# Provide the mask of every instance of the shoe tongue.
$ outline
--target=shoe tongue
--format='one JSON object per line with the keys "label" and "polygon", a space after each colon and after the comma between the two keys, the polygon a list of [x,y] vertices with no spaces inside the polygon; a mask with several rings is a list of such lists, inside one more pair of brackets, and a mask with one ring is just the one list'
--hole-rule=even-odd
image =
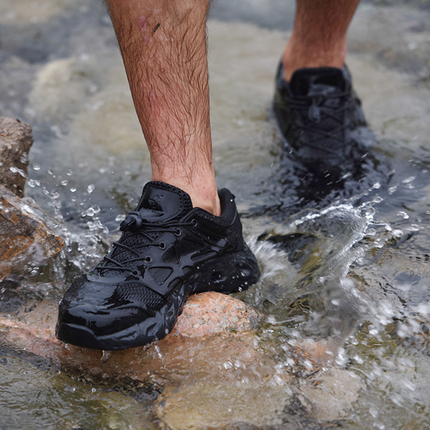
{"label": "shoe tongue", "polygon": [[321,68],[306,68],[295,70],[290,82],[290,87],[293,94],[301,96],[312,95],[317,95],[323,93],[331,93],[339,90],[343,92],[346,88],[346,81],[343,75],[343,71],[341,69],[328,67],[323,67]]}
{"label": "shoe tongue", "polygon": [[136,211],[140,212],[141,218],[149,222],[158,223],[164,223],[168,221],[181,218],[193,208],[192,203],[188,194],[180,189],[171,185],[165,183],[152,181],[146,184],[143,190],[142,196],[138,205]]}

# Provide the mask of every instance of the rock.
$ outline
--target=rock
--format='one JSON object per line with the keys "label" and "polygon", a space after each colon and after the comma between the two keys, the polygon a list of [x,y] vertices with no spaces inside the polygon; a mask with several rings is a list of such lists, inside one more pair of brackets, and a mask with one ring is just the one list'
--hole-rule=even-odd
{"label": "rock", "polygon": [[55,234],[47,224],[54,222],[40,210],[31,198],[23,198],[25,183],[27,177],[28,153],[33,142],[30,126],[18,120],[0,117],[0,280],[11,272],[13,267],[20,266],[30,261],[40,262],[55,255],[60,252],[64,244],[63,240]]}
{"label": "rock", "polygon": [[0,117],[0,184],[15,194],[19,197],[23,197],[25,182],[27,177],[28,153],[33,142],[31,126],[15,119]]}
{"label": "rock", "polygon": [[[185,305],[173,332],[159,342],[148,346],[118,351],[108,352],[110,359],[103,364],[103,370],[110,377],[117,377],[119,373],[124,377],[131,377],[137,380],[146,380],[148,371],[158,370],[164,366],[167,360],[171,367],[184,365],[179,351],[185,349],[189,357],[206,351],[205,360],[213,354],[212,345],[217,349],[221,340],[236,339],[238,333],[245,339],[244,332],[253,328],[261,316],[249,305],[235,298],[218,293],[210,292],[191,296]],[[100,360],[103,353],[99,350],[92,350],[64,344],[55,338],[55,325],[58,312],[58,304],[48,301],[43,301],[30,312],[23,313],[18,319],[0,318],[0,331],[2,342],[21,349],[31,344],[27,351],[49,358],[56,363],[87,372],[101,365]],[[137,359],[141,367],[129,368],[131,363],[135,364]],[[226,318],[226,309],[230,309],[231,314]],[[198,325],[204,326],[200,331]]]}
{"label": "rock", "polygon": [[170,336],[180,336],[194,338],[222,333],[230,331],[241,332],[255,328],[262,316],[253,308],[242,301],[234,299],[226,295],[213,292],[209,292],[193,296],[187,303]]}
{"label": "rock", "polygon": [[18,311],[24,304],[24,302],[21,297],[17,289],[20,283],[15,280],[9,279],[5,279],[0,282],[0,313],[10,313]]}
{"label": "rock", "polygon": [[54,337],[54,329],[58,310],[57,304],[45,300],[33,310],[13,317],[0,318],[0,343],[44,357],[67,371],[94,378],[117,382],[121,379],[125,385],[131,380],[139,384],[159,387],[162,393],[154,403],[153,410],[165,427],[170,429],[229,428],[252,426],[282,425],[289,411],[297,402],[301,405],[298,419],[302,423],[331,421],[341,418],[355,400],[361,386],[357,377],[346,371],[332,366],[322,367],[312,355],[312,351],[316,352],[318,360],[325,359],[324,344],[310,341],[302,342],[308,350],[301,346],[299,342],[282,345],[282,356],[270,345],[263,343],[252,329],[262,317],[248,305],[232,297],[214,293],[203,293],[192,297],[188,300],[173,332],[162,340],[145,347],[111,352],[85,349],[63,344]]}
{"label": "rock", "polygon": [[31,23],[33,24],[48,20],[52,17],[66,10],[70,7],[76,9],[85,3],[80,0],[63,0],[59,3],[58,0],[44,0],[42,4],[37,4],[23,0],[13,0],[13,5],[9,2],[0,2],[0,23],[7,25],[16,24],[21,25]]}
{"label": "rock", "polygon": [[40,210],[32,199],[28,198],[21,199],[0,185],[0,279],[8,274],[12,271],[12,267],[18,267],[30,261],[35,262],[41,262],[46,259],[54,256],[60,252],[65,242],[53,232],[47,225],[49,218]]}

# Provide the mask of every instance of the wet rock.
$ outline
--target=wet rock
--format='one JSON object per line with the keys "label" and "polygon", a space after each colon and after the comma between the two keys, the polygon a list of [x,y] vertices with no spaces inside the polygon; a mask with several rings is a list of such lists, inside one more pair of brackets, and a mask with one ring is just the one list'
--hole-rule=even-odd
{"label": "wet rock", "polygon": [[[164,339],[149,346],[111,352],[85,349],[67,345],[54,338],[54,330],[58,304],[47,301],[41,303],[32,311],[13,318],[0,318],[0,343],[44,357],[68,371],[99,380],[120,380],[160,387],[162,393],[155,402],[153,410],[163,425],[170,429],[229,428],[234,424],[253,426],[282,425],[285,417],[284,406],[298,398],[303,406],[300,419],[307,420],[317,419],[323,422],[341,418],[356,398],[360,385],[359,380],[348,372],[328,365],[326,359],[326,349],[323,344],[311,341],[291,343],[282,361],[271,347],[263,343],[252,329],[261,316],[248,305],[232,297],[214,293],[204,293],[190,298],[186,304],[174,331]],[[319,360],[325,361],[326,368],[321,367]]]}
{"label": "wet rock", "polygon": [[157,414],[165,425],[172,430],[197,429],[213,428],[222,429],[230,424],[238,421],[246,425],[263,426],[282,424],[281,414],[287,398],[286,391],[288,384],[282,385],[270,384],[266,385],[269,381],[264,379],[259,383],[244,383],[239,380],[217,386],[212,381],[196,380],[195,384],[186,384],[178,389],[174,387],[167,387],[159,399],[157,407]]}
{"label": "wet rock", "polygon": [[60,2],[56,0],[44,0],[42,3],[38,4],[24,0],[14,0],[13,5],[8,1],[0,3],[0,23],[5,24],[25,24],[29,22],[33,23],[38,23],[45,21],[70,7],[76,8],[85,4],[82,0],[63,0]]}
{"label": "wet rock", "polygon": [[12,267],[19,268],[25,263],[32,261],[40,262],[57,254],[63,247],[64,241],[54,233],[48,225],[54,223],[37,206],[31,198],[23,198],[25,183],[27,177],[28,155],[33,139],[30,125],[14,119],[0,117],[0,265],[0,279],[12,272]]}
{"label": "wet rock", "polygon": [[0,117],[0,184],[15,194],[19,197],[23,197],[24,193],[24,188],[27,175],[28,157],[28,153],[33,142],[31,126],[27,124],[15,119]]}
{"label": "wet rock", "polygon": [[35,262],[40,262],[59,253],[64,245],[64,241],[59,237],[48,227],[47,222],[50,222],[49,218],[40,210],[32,199],[26,198],[21,199],[8,190],[4,187],[0,185],[0,279],[5,276],[11,273],[13,267],[15,269],[30,261]]}
{"label": "wet rock", "polygon": [[[53,60],[42,67],[38,72],[33,84],[32,90],[28,95],[29,104],[35,113],[35,119],[42,122],[49,120],[50,123],[57,124],[63,123],[81,110],[86,99],[99,89],[102,85],[102,81],[103,75],[96,71],[95,62],[84,56],[82,57]],[[90,109],[94,109],[93,103]]]}
{"label": "wet rock", "polygon": [[19,287],[19,283],[15,280],[11,279],[5,279],[0,282],[0,313],[11,313],[19,310],[22,305],[24,304],[19,293],[15,290]]}
{"label": "wet rock", "polygon": [[255,328],[262,316],[254,309],[242,301],[234,299],[229,296],[212,292],[207,293],[193,296],[187,303],[180,318],[170,336],[180,336],[194,338],[222,333],[230,331],[237,332],[241,332]]}

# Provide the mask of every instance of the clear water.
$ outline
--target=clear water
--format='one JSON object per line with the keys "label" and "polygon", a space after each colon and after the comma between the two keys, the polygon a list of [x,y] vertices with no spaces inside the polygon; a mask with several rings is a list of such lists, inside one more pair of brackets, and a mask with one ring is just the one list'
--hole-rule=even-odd
{"label": "clear water", "polygon": [[[374,159],[362,181],[347,180],[344,189],[304,184],[296,167],[282,152],[280,137],[270,113],[274,72],[291,24],[292,2],[241,2],[234,6],[222,1],[214,4],[209,28],[212,125],[218,185],[230,188],[236,195],[243,218],[246,235],[259,260],[263,275],[258,285],[238,296],[269,316],[255,336],[256,348],[268,362],[267,369],[286,366],[285,346],[307,337],[328,344],[340,369],[358,377],[355,383],[339,372],[319,388],[320,397],[311,393],[304,377],[292,381],[293,391],[282,383],[274,385],[253,373],[235,365],[231,344],[208,344],[206,353],[199,344],[182,345],[190,362],[165,365],[152,371],[153,380],[161,379],[166,389],[162,395],[154,387],[124,378],[101,380],[88,373],[63,367],[28,353],[0,346],[0,429],[185,428],[255,428],[233,423],[240,421],[271,428],[328,428],[336,423],[348,429],[420,429],[430,427],[429,296],[430,158],[429,141],[430,129],[430,28],[427,2],[381,7],[366,3],[361,6],[351,27],[349,65],[368,120],[379,139]],[[98,260],[116,237],[120,218],[133,207],[145,182],[150,178],[149,156],[136,119],[116,43],[107,14],[98,2],[45,0],[35,5],[27,0],[0,1],[0,115],[18,117],[33,124],[35,141],[31,153],[26,193],[58,222],[58,231],[68,243],[59,258],[47,265],[22,268],[14,274],[21,286],[10,301],[2,303],[4,313],[16,320],[43,300],[54,306],[72,278]],[[218,362],[233,379],[218,379],[217,366],[203,366],[207,351],[218,351]],[[311,415],[292,391],[313,399],[320,411]],[[341,387],[347,388],[351,398],[340,399]],[[279,21],[280,12],[289,14],[290,20]],[[152,357],[141,356],[141,367]],[[216,410],[215,416],[200,411]]]}

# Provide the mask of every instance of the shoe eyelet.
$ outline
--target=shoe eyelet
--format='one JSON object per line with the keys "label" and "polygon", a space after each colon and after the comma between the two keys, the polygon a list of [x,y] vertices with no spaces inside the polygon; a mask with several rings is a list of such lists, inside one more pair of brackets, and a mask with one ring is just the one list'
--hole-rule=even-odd
{"label": "shoe eyelet", "polygon": [[175,236],[179,237],[179,235],[180,237],[182,233],[181,229],[177,228],[175,232],[174,231]]}
{"label": "shoe eyelet", "polygon": [[197,227],[198,223],[196,219],[193,219],[192,218],[191,223],[193,227]]}
{"label": "shoe eyelet", "polygon": [[152,257],[149,256],[145,258],[146,263],[151,263],[152,261]]}
{"label": "shoe eyelet", "polygon": [[138,270],[134,270],[133,272],[132,270],[132,275],[137,276],[139,276],[139,271]]}
{"label": "shoe eyelet", "polygon": [[159,245],[159,249],[164,250],[168,247],[167,246],[165,242],[161,242]]}

